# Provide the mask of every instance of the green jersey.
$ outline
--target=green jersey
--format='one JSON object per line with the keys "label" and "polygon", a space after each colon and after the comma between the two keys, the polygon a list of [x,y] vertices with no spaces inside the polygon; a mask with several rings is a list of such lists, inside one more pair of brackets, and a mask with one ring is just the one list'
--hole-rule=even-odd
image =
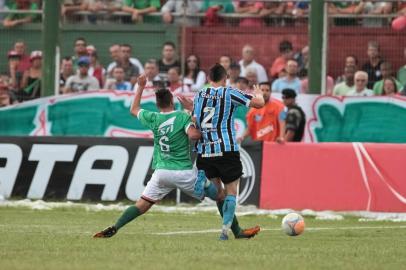
{"label": "green jersey", "polygon": [[167,113],[163,113],[153,112],[141,109],[138,114],[138,118],[142,124],[152,130],[154,135],[154,151],[152,168],[155,169],[180,170],[187,170],[192,169],[193,166],[190,155],[190,147],[187,130],[192,123],[191,118],[187,113],[180,111],[175,111]]}

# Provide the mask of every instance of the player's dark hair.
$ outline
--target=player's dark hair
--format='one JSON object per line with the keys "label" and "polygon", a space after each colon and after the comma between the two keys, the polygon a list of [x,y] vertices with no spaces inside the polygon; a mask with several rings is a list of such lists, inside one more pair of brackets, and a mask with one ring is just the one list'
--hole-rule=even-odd
{"label": "player's dark hair", "polygon": [[265,82],[261,82],[260,81],[259,86],[265,85],[269,86],[270,89],[271,87],[271,82],[267,81],[263,81]]}
{"label": "player's dark hair", "polygon": [[215,65],[210,68],[209,73],[209,79],[214,82],[219,82],[225,78],[227,77],[227,72],[223,66],[218,63],[215,64]]}
{"label": "player's dark hair", "polygon": [[155,91],[156,98],[156,101],[157,107],[163,109],[163,108],[167,108],[173,105],[173,96],[171,92],[167,89],[165,88],[161,88]]}
{"label": "player's dark hair", "polygon": [[170,46],[174,49],[176,49],[176,47],[175,43],[170,41],[165,41],[167,42],[163,43],[162,49],[163,48],[166,46]]}

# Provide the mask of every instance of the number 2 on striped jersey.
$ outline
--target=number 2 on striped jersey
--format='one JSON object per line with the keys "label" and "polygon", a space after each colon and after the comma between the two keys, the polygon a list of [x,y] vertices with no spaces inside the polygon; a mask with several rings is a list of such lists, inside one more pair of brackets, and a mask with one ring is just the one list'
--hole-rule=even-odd
{"label": "number 2 on striped jersey", "polygon": [[201,124],[201,127],[204,128],[213,128],[212,119],[214,115],[215,111],[215,108],[213,107],[205,107],[203,110],[204,114],[205,113],[209,112],[208,113],[204,118]]}

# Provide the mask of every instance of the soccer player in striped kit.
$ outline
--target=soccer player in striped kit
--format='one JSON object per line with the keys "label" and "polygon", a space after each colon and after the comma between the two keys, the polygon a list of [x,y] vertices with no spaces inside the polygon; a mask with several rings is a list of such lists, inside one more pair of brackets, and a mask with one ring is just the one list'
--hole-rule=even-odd
{"label": "soccer player in striped kit", "polygon": [[[196,119],[196,124],[203,135],[196,145],[198,155],[196,165],[199,170],[203,170],[208,178],[215,183],[220,193],[224,190],[221,186],[221,181],[225,186],[225,200],[218,202],[222,205],[223,219],[223,225],[220,240],[228,240],[228,232],[231,227],[234,218],[236,206],[236,198],[239,180],[243,174],[236,134],[234,123],[234,114],[238,106],[242,106],[260,108],[265,104],[262,92],[256,84],[255,89],[254,96],[249,95],[231,87],[226,87],[227,72],[220,64],[216,64],[210,69],[208,78],[210,83],[210,86],[199,91],[194,98],[193,107],[193,115]],[[185,105],[185,100],[180,96],[180,101]],[[259,231],[260,229],[258,226],[252,229]]]}
{"label": "soccer player in striped kit", "polygon": [[[147,83],[147,77],[143,73],[138,79],[137,89],[131,109],[131,113],[138,118],[141,123],[152,130],[154,134],[154,148],[153,169],[155,170],[140,199],[133,205],[128,207],[117,220],[115,224],[95,234],[94,238],[108,238],[113,236],[124,226],[145,213],[157,202],[161,200],[170,192],[174,189],[178,188],[187,194],[201,201],[206,196],[214,200],[218,200],[218,192],[215,184],[207,180],[203,170],[198,171],[194,166],[190,156],[189,147],[189,138],[194,140],[201,137],[200,131],[195,127],[190,115],[182,111],[174,111],[173,94],[167,89],[158,89],[155,94],[159,113],[141,109],[141,98]],[[236,239],[243,239],[250,238],[256,235],[257,231],[252,228],[244,229],[240,228],[236,216],[232,220],[231,229]],[[220,214],[222,209],[219,208]]]}

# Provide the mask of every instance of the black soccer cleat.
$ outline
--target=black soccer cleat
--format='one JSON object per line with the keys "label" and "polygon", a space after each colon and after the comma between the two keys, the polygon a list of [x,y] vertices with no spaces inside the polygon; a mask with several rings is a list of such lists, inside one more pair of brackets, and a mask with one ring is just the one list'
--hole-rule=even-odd
{"label": "black soccer cleat", "polygon": [[99,232],[93,235],[93,238],[109,238],[113,236],[117,233],[117,229],[113,226],[109,227],[108,227],[102,231]]}

